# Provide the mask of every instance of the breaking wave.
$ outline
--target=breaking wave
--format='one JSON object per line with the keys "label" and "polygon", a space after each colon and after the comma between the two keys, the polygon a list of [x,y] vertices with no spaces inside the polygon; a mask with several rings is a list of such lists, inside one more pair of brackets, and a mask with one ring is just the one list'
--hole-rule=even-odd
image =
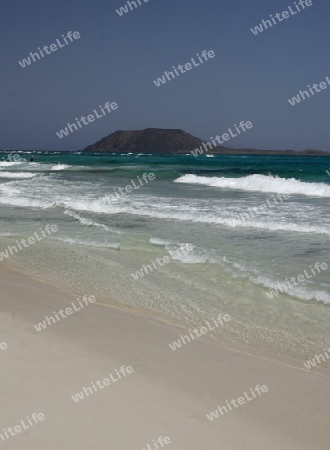
{"label": "breaking wave", "polygon": [[257,174],[239,178],[213,177],[208,177],[189,174],[187,174],[178,178],[174,182],[179,183],[196,184],[227,189],[262,192],[267,193],[272,193],[293,195],[295,194],[309,196],[330,198],[330,186],[325,183],[309,183],[300,181],[293,178],[289,179],[282,178],[269,175],[261,175]]}

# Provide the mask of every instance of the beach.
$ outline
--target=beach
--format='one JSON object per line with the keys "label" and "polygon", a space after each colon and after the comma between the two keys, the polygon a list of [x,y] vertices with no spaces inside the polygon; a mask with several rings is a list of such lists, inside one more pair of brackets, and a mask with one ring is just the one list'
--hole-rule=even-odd
{"label": "beach", "polygon": [[2,372],[1,393],[5,407],[0,414],[0,443],[9,448],[114,448],[143,450],[212,448],[290,450],[328,449],[330,357],[330,300],[328,240],[330,235],[330,222],[327,214],[330,191],[327,158],[210,156],[95,155],[63,154],[56,153],[36,153],[34,162],[28,162],[29,153],[20,153],[21,161],[0,161],[0,289],[0,353]]}
{"label": "beach", "polygon": [[[90,154],[50,152],[36,152],[34,161],[29,163],[30,153],[20,152],[18,161],[4,153],[0,166],[0,264],[9,262],[32,276],[45,280],[56,286],[84,295],[93,295],[102,302],[136,310],[187,328],[199,328],[221,314],[231,316],[230,322],[209,332],[212,336],[244,345],[250,351],[263,356],[273,355],[303,363],[330,346],[329,324],[330,316],[329,251],[330,222],[329,215],[330,179],[327,173],[329,159],[320,157],[246,156],[230,155],[192,155]],[[330,365],[326,360],[318,370]]]}
{"label": "beach", "polygon": [[[180,328],[150,316],[102,304],[98,302],[39,333],[34,328],[34,324],[57,309],[67,307],[77,296],[32,278],[7,266],[0,274],[2,339],[6,340],[8,348],[0,352],[2,372],[1,399],[6,406],[0,414],[1,428],[9,427],[35,412],[44,414],[45,419],[28,431],[12,436],[4,444],[8,449],[27,448],[87,448],[156,449],[154,442],[160,437],[169,437],[171,441],[165,448],[188,449],[212,448],[290,450],[329,449],[328,425],[330,416],[329,377],[306,371],[282,361],[274,361],[247,353],[245,349],[205,337],[189,344],[178,352],[171,351],[168,344],[181,332]],[[253,388],[257,385],[267,385],[268,392],[211,422],[206,415],[227,400],[234,399]],[[133,373],[77,403],[71,397],[95,380],[102,379],[121,366],[132,366]]]}
{"label": "beach", "polygon": [[184,2],[142,0],[92,3],[87,1],[29,2],[3,2],[3,51],[6,69],[2,71],[0,167],[0,450],[118,450],[330,450],[330,154],[329,145],[327,56],[329,3],[300,0],[274,8],[273,2],[216,2],[212,0]]}

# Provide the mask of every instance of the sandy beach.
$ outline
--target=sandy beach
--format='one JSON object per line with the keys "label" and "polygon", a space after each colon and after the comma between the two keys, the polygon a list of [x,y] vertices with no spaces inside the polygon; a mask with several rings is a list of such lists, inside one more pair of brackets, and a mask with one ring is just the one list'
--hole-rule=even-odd
{"label": "sandy beach", "polygon": [[0,450],[330,450],[330,133],[328,113],[330,74],[327,70],[330,2],[296,1],[178,1],[120,0],[94,3],[90,1],[29,2],[18,0],[2,3],[3,70],[1,86],[0,185]]}
{"label": "sandy beach", "polygon": [[[0,307],[1,334],[0,341],[6,343],[8,348],[0,351],[2,373],[1,394],[3,407],[0,414],[1,444],[7,449],[89,449],[156,450],[163,447],[184,450],[229,448],[233,450],[297,450],[328,449],[330,443],[328,426],[330,417],[330,376],[308,372],[280,361],[253,356],[237,346],[233,349],[225,343],[205,336],[173,352],[168,346],[182,333],[182,329],[153,317],[101,304],[97,301],[39,332],[33,326],[60,309],[65,310],[78,296],[32,278],[7,266],[2,266],[0,277],[1,300]],[[97,381],[119,372],[122,366],[131,366],[133,371],[128,375],[102,387],[77,402],[72,397]],[[206,415],[229,402],[242,396],[245,391],[252,399],[213,420],[209,420]],[[12,429],[34,413],[43,414],[45,418],[17,433]],[[250,392],[258,385],[266,385],[269,391],[254,398]]]}

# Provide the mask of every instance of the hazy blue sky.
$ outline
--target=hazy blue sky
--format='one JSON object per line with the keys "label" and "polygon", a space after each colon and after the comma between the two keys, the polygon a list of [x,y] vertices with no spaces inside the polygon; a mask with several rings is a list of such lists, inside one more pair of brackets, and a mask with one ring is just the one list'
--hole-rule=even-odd
{"label": "hazy blue sky", "polygon": [[[237,121],[246,120],[253,122],[254,128],[229,142],[232,147],[316,149],[330,150],[330,87],[292,108],[287,100],[309,84],[322,82],[330,73],[330,41],[329,30],[330,2],[314,0],[312,6],[256,36],[249,30],[271,14],[283,11],[294,5],[294,0],[150,0],[121,17],[114,11],[125,4],[125,0],[56,0],[3,0],[0,6],[1,24],[0,37],[2,46],[0,85],[0,149],[81,149],[118,129],[138,129],[152,127],[182,129],[204,139],[223,133]],[[106,101],[118,103],[119,109],[60,140],[55,133],[77,117],[86,116]],[[152,82],[175,65],[184,64],[202,50],[213,50],[217,57],[158,88]],[[80,31],[81,38],[24,68],[17,63],[39,47],[53,43],[69,31]]]}

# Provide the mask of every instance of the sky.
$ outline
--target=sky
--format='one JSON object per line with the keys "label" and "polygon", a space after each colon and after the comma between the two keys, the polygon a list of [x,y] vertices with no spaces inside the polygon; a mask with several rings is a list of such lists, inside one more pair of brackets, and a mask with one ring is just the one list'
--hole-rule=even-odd
{"label": "sky", "polygon": [[[311,84],[323,82],[330,73],[330,43],[329,26],[330,2],[317,0],[304,10],[256,35],[250,30],[272,15],[295,8],[293,0],[140,0],[141,5],[120,17],[115,10],[125,5],[125,0],[30,0],[3,0],[0,5],[1,24],[0,117],[0,149],[40,149],[79,150],[117,130],[134,130],[148,128],[169,128],[182,129],[204,140],[226,131],[243,120],[252,122],[253,128],[229,141],[228,145],[235,148],[282,149],[301,150],[311,148],[330,151],[330,87],[292,107],[287,101]],[[215,57],[159,87],[152,82],[179,64],[183,65],[204,50],[214,50]],[[91,114],[107,102],[116,102],[119,108],[60,139],[55,133],[77,118]],[[69,31],[78,31],[81,37],[24,68],[17,63],[40,47],[49,46],[58,39],[63,43],[62,35]]]}

